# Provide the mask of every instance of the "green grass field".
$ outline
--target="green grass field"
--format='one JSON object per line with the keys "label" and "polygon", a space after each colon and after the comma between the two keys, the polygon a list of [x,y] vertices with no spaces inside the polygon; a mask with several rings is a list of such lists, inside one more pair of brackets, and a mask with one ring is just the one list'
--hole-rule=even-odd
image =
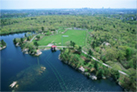
{"label": "green grass field", "polygon": [[[50,43],[54,43],[54,41],[56,45],[61,46],[62,46],[62,38],[63,40],[63,46],[65,46],[66,42],[72,41],[76,43],[77,45],[84,46],[85,44],[87,31],[85,30],[68,30],[67,32],[63,34],[59,34],[50,36],[46,36],[44,37],[40,40],[38,42],[39,45],[42,46],[48,45]],[[68,37],[62,37],[62,35],[68,35]]]}

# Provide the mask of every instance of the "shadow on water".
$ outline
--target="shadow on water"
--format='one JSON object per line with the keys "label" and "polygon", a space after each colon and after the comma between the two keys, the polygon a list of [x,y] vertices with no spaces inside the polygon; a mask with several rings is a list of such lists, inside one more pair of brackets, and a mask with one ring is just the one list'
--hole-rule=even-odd
{"label": "shadow on water", "polygon": [[35,86],[32,84],[37,84],[37,81],[39,81],[44,77],[46,76],[47,72],[46,67],[45,67],[42,65],[35,65],[31,66],[22,71],[17,74],[16,73],[16,77],[15,75],[11,80],[12,81],[17,83],[12,87],[9,88],[12,90],[17,91],[21,91],[27,89],[31,86]]}

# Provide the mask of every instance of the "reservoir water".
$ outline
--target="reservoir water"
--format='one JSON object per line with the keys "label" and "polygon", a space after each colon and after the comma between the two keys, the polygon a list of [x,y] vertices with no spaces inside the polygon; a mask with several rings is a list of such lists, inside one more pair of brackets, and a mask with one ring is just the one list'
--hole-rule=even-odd
{"label": "reservoir water", "polygon": [[[1,36],[0,39],[2,39],[6,42],[7,46],[7,48],[1,51],[0,50],[1,61],[0,59],[1,67],[1,91],[13,91],[11,90],[18,91],[122,91],[124,90],[113,81],[109,80],[100,80],[94,81],[88,78],[79,72],[75,70],[69,66],[61,62],[58,58],[60,51],[52,52],[51,51],[51,50],[42,51],[42,55],[38,57],[34,57],[27,54],[23,54],[21,51],[21,48],[19,47],[14,46],[13,41],[14,38],[19,38],[23,37],[25,33],[21,33],[19,34],[15,34],[11,35]],[[13,88],[10,87],[10,84],[14,82],[15,80],[18,84],[19,85]],[[42,67],[46,67],[46,70],[44,71],[40,70],[41,68]]]}

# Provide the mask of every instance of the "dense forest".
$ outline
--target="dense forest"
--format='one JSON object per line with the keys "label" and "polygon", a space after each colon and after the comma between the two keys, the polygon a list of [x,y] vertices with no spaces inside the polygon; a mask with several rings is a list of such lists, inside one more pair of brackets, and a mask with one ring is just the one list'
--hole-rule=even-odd
{"label": "dense forest", "polygon": [[[100,61],[105,63],[111,66],[117,70],[121,70],[127,73],[130,77],[120,77],[122,81],[125,88],[135,90],[135,85],[137,80],[136,77],[136,66],[137,54],[136,56],[137,50],[137,30],[136,26],[137,22],[136,10],[134,9],[94,9],[85,8],[81,9],[70,9],[48,10],[2,10],[1,13],[0,35],[15,33],[32,31],[37,33],[41,33],[48,34],[61,28],[73,28],[71,27],[81,28],[89,30],[94,30],[92,31],[88,31],[87,36],[87,40],[86,45],[82,47],[83,50],[87,52],[90,50],[93,56],[100,60]],[[23,42],[26,38],[22,39],[15,39],[13,43],[17,43],[17,41]],[[125,85],[124,84],[125,82],[130,85],[130,88]],[[31,39],[26,37],[28,41]],[[36,42],[34,43],[38,46]],[[75,57],[78,58],[77,56]]]}
{"label": "dense forest", "polygon": [[[49,15],[45,16],[30,17],[20,18],[5,18],[0,19],[1,21],[0,34],[14,33],[17,32],[34,31],[45,31],[49,30],[53,31],[58,29],[60,27],[73,27],[84,28],[96,30],[103,30],[107,31],[114,30],[125,30],[129,31],[134,34],[137,30],[136,29],[136,20],[127,20],[126,18],[122,20],[121,19],[106,17],[102,15],[91,16],[85,15],[78,15],[80,16],[72,15]],[[43,26],[45,30],[40,29],[42,28]],[[131,16],[128,15],[130,19]],[[121,17],[121,15],[118,16]]]}

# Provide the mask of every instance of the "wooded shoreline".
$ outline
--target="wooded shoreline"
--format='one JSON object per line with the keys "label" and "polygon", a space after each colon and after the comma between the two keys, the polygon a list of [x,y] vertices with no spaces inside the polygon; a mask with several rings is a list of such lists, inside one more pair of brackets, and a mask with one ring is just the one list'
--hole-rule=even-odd
{"label": "wooded shoreline", "polygon": [[[91,60],[92,61],[88,61],[88,63],[91,62],[95,65],[93,66],[95,67],[89,68],[85,65],[81,65],[80,63],[80,59],[78,59],[75,55],[75,59],[74,56],[73,54],[72,56],[72,51],[71,51],[66,48],[66,49],[61,50],[61,52],[58,58],[59,59],[64,63],[70,66],[76,70],[81,72],[83,74],[89,78],[93,80],[104,79],[110,79],[114,81],[124,89],[124,91],[133,91],[133,89],[126,88],[125,84],[126,85],[128,86],[128,85],[122,82],[121,83],[121,79],[122,77],[126,77],[127,76],[118,73],[118,71],[115,71],[115,74],[113,69],[110,70],[109,68],[107,68],[104,67],[98,63],[95,63],[95,62]],[[84,64],[86,61],[83,61]],[[89,70],[90,69],[92,70]],[[109,71],[111,72],[108,72]]]}

